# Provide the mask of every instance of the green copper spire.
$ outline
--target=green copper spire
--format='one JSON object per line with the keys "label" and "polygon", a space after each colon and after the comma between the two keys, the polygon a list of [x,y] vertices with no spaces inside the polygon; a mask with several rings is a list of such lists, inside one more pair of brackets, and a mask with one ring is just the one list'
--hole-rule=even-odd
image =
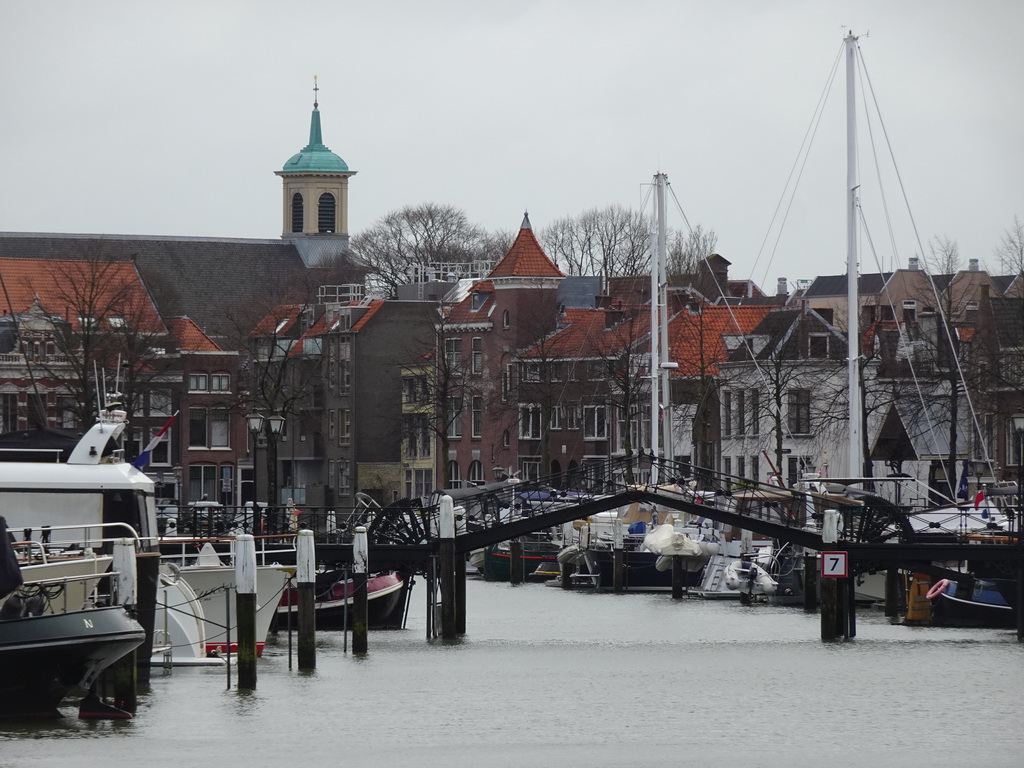
{"label": "green copper spire", "polygon": [[298,153],[293,155],[284,165],[280,173],[315,173],[319,172],[336,173],[349,173],[350,169],[341,157],[332,152],[323,143],[320,116],[317,97],[318,87],[314,78],[314,106],[311,118],[309,137],[309,143]]}

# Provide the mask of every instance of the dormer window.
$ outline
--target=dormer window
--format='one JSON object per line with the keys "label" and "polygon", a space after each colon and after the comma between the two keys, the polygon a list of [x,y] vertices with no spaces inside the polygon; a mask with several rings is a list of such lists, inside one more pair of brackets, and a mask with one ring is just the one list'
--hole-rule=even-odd
{"label": "dormer window", "polygon": [[488,297],[488,293],[477,292],[472,295],[472,302],[471,306],[473,311],[476,311],[483,307]]}

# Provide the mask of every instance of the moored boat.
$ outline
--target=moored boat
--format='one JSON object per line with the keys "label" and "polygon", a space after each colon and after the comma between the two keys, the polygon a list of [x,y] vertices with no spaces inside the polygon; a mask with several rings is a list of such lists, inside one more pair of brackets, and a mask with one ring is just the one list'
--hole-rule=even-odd
{"label": "moored boat", "polygon": [[[367,577],[367,620],[370,628],[379,629],[401,628],[404,623],[404,615],[407,598],[407,582],[397,572],[384,572]],[[351,626],[351,617],[347,614],[355,593],[354,581],[343,571],[329,571],[317,575],[314,606],[317,630],[336,630]],[[277,608],[276,629],[282,629],[290,619],[294,627],[298,596],[297,587],[289,586],[284,592]]]}

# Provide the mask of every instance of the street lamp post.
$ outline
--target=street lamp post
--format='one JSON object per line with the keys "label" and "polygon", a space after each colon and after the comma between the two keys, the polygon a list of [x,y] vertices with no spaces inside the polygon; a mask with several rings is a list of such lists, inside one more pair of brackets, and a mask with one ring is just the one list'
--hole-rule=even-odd
{"label": "street lamp post", "polygon": [[1024,415],[1015,415],[1011,418],[1016,439],[1015,443],[1017,454],[1017,508],[1015,514],[1017,550],[1018,555],[1016,573],[1016,620],[1018,641],[1024,641],[1024,532],[1022,522],[1024,514],[1024,503],[1022,503],[1022,479],[1024,479]]}
{"label": "street lamp post", "polygon": [[258,479],[258,441],[263,427],[264,417],[261,413],[254,411],[246,416],[247,427],[252,436],[253,493],[252,497],[253,509],[251,525],[253,534],[260,533],[259,519],[259,509],[258,498],[259,494]]}

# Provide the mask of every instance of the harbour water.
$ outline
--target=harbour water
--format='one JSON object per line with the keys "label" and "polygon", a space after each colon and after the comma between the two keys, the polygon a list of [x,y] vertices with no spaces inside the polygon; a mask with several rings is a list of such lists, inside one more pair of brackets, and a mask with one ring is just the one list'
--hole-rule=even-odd
{"label": "harbour water", "polygon": [[72,707],[56,722],[0,723],[0,765],[4,768],[88,766],[217,766],[221,768],[276,766],[482,766],[575,767],[681,765],[706,766],[1019,766],[1023,763],[1024,650],[1012,632],[891,626],[880,611],[860,610],[855,641],[824,645],[819,639],[819,618],[797,609],[689,599],[674,603],[668,594],[622,595],[570,592],[535,584],[512,586],[471,580],[467,586],[468,634],[452,643],[425,640],[422,581],[417,585],[408,630],[370,633],[370,653],[363,659],[344,653],[341,633],[320,633],[315,673],[290,672],[283,633],[260,661],[258,689],[250,694],[227,689],[223,670],[178,668],[166,676],[158,669],[133,721],[81,722]]}

